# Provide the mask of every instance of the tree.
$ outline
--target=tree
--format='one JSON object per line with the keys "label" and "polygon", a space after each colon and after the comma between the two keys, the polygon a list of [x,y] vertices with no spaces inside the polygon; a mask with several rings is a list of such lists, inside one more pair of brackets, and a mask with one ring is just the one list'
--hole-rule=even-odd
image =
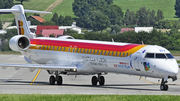
{"label": "tree", "polygon": [[4,0],[4,8],[6,9],[7,8],[11,8],[13,5],[13,0]]}
{"label": "tree", "polygon": [[56,13],[55,12],[51,20],[57,25],[58,25],[58,14]]}
{"label": "tree", "polygon": [[78,18],[77,21],[77,26],[79,26],[83,28],[88,28],[88,29],[92,28],[92,22],[89,16],[82,16]]}
{"label": "tree", "polygon": [[180,17],[180,0],[176,0],[175,6],[174,7],[176,12],[175,13],[176,16]]}
{"label": "tree", "polygon": [[102,14],[100,11],[95,11],[91,14],[90,18],[92,22],[92,29],[95,31],[101,31],[101,32],[108,27],[109,27],[110,23],[110,20],[107,15]]}
{"label": "tree", "polygon": [[64,24],[64,18],[61,14],[58,19],[58,24],[59,26],[63,26]]}
{"label": "tree", "polygon": [[111,27],[111,33],[114,32],[117,34],[120,33],[121,29],[121,27],[120,26],[116,24],[117,25],[113,25],[109,26]]}
{"label": "tree", "polygon": [[0,30],[4,29],[3,28],[1,20],[0,21]]}
{"label": "tree", "polygon": [[73,7],[73,11],[76,16],[81,17],[79,16],[89,15],[91,10],[91,5],[87,2],[84,0],[75,0],[72,5]]}
{"label": "tree", "polygon": [[150,19],[150,25],[154,25],[154,24],[156,21],[155,11],[153,10],[150,15],[149,21]]}
{"label": "tree", "polygon": [[147,25],[148,25],[148,10],[147,12],[146,7],[141,7],[139,10],[139,12],[138,10],[136,14],[138,19],[138,24],[142,26]]}
{"label": "tree", "polygon": [[159,21],[163,19],[164,19],[163,12],[162,11],[158,9],[157,14],[157,20],[155,21]]}
{"label": "tree", "polygon": [[24,1],[28,2],[30,0],[17,0],[15,1],[20,1],[21,3],[22,6]]}
{"label": "tree", "polygon": [[111,24],[111,25],[115,25],[116,24],[121,25],[122,23],[123,14],[122,10],[119,6],[115,5],[106,5],[99,7],[100,11],[105,15],[107,15],[110,20]]}
{"label": "tree", "polygon": [[70,16],[65,16],[64,22],[64,26],[68,26],[72,25],[73,21],[73,18]]}
{"label": "tree", "polygon": [[54,25],[56,24],[52,21],[48,21],[41,24],[42,25]]}
{"label": "tree", "polygon": [[3,9],[4,8],[4,4],[3,0],[0,0],[0,9]]}
{"label": "tree", "polygon": [[11,23],[11,26],[16,26],[16,22],[14,18],[12,25]]}
{"label": "tree", "polygon": [[131,19],[130,21],[131,17],[131,14],[129,9],[127,9],[124,17],[124,23],[127,25],[131,24]]}
{"label": "tree", "polygon": [[113,4],[113,0],[106,0],[104,1],[108,3],[106,4]]}

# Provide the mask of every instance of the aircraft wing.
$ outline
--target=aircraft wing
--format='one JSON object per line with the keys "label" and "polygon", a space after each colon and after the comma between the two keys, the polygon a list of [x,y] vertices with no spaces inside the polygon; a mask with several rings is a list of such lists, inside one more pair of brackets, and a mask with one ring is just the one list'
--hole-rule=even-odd
{"label": "aircraft wing", "polygon": [[77,69],[77,66],[75,65],[46,65],[32,64],[4,64],[0,63],[0,67],[3,67],[1,68],[6,69],[8,67],[13,67],[17,70],[19,70],[21,68],[28,68],[32,70],[36,69],[40,69],[53,70],[60,70],[58,71],[63,70],[68,70],[73,69],[73,70]]}

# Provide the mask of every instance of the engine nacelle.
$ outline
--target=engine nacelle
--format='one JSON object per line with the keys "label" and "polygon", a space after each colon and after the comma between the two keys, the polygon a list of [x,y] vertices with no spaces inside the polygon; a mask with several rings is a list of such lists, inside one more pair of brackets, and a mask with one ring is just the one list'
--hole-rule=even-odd
{"label": "engine nacelle", "polygon": [[74,37],[67,35],[62,36],[58,37],[58,38],[63,39],[76,39]]}
{"label": "engine nacelle", "polygon": [[13,37],[12,37],[9,42],[9,46],[13,51],[17,51],[18,52],[27,50],[30,46],[30,41],[28,37],[24,35],[17,35]]}

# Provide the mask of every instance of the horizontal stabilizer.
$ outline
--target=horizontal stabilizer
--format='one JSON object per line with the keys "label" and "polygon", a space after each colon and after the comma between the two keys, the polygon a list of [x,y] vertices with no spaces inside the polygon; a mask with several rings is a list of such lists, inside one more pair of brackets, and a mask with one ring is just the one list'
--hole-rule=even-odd
{"label": "horizontal stabilizer", "polygon": [[26,10],[25,8],[24,12],[29,13],[41,13],[52,14],[51,12],[40,11],[30,10]]}
{"label": "horizontal stabilizer", "polygon": [[[50,12],[41,11],[29,10],[25,10],[24,8],[24,12],[27,13],[40,13],[53,14]],[[17,9],[0,9],[0,12],[12,12],[17,13],[15,12],[19,13],[18,12],[20,13],[21,11]]]}
{"label": "horizontal stabilizer", "polygon": [[0,12],[21,12],[17,9],[0,9]]}

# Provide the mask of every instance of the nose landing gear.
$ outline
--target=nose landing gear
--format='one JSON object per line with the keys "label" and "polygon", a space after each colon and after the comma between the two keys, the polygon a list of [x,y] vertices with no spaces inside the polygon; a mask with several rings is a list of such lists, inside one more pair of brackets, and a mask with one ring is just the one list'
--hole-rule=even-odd
{"label": "nose landing gear", "polygon": [[166,85],[167,81],[168,80],[164,80],[164,77],[161,82],[160,89],[166,91],[168,90],[168,85]]}

